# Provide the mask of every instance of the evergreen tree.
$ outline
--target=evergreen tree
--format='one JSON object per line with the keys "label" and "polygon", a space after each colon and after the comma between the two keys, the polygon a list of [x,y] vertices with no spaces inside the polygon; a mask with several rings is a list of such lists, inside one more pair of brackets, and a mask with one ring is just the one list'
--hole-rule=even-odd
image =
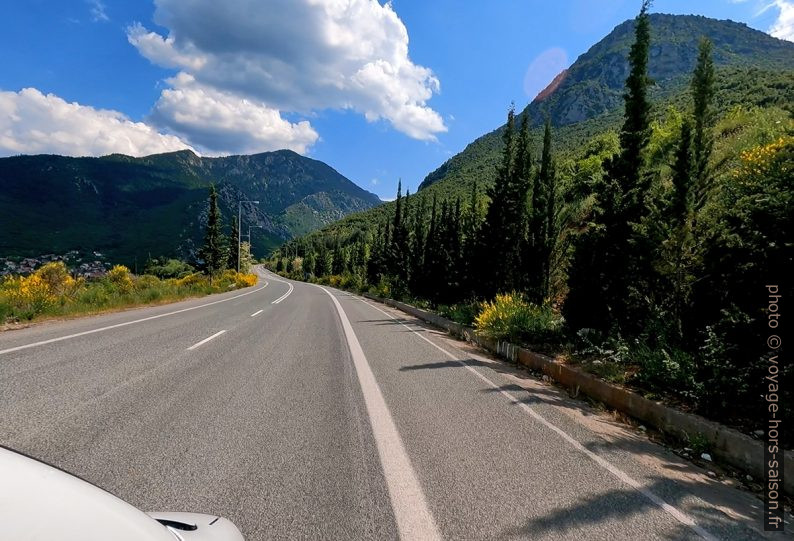
{"label": "evergreen tree", "polygon": [[312,250],[309,250],[304,257],[302,263],[302,268],[305,273],[315,274],[316,260],[316,252]]}
{"label": "evergreen tree", "polygon": [[672,169],[672,187],[667,210],[666,223],[667,233],[660,246],[656,264],[661,280],[661,293],[660,306],[671,315],[668,319],[669,327],[674,329],[678,340],[683,336],[683,327],[684,307],[688,304],[691,297],[691,288],[694,281],[693,269],[696,259],[694,251],[694,239],[692,234],[693,204],[692,191],[696,168],[694,156],[692,127],[689,120],[685,119],[681,128],[681,134],[675,152],[675,159]]}
{"label": "evergreen tree", "polygon": [[204,272],[211,276],[215,275],[222,271],[226,268],[228,257],[228,253],[226,244],[222,230],[222,217],[218,205],[218,196],[214,185],[210,185],[209,208],[204,243],[198,254],[202,262],[201,267]]}
{"label": "evergreen tree", "polygon": [[238,245],[239,235],[239,227],[237,217],[235,216],[232,222],[232,226],[228,242],[229,249],[228,251],[229,255],[228,257],[227,268],[233,269],[237,269],[238,265],[239,243]]}
{"label": "evergreen tree", "polygon": [[339,239],[336,239],[333,250],[331,253],[331,259],[332,263],[331,273],[334,275],[341,275],[345,272],[347,268],[346,253]]}
{"label": "evergreen tree", "polygon": [[403,199],[401,195],[401,179],[398,183],[397,197],[395,201],[395,211],[393,219],[392,228],[390,250],[390,265],[388,271],[396,280],[398,289],[405,287],[408,277],[408,260],[409,244],[408,231],[405,222],[405,218],[403,210]]}
{"label": "evergreen tree", "polygon": [[449,270],[449,296],[446,302],[450,304],[462,300],[464,293],[462,289],[463,282],[462,225],[462,210],[460,197],[458,197],[450,212],[450,224],[447,238],[448,238],[447,249],[449,256],[450,265]]}
{"label": "evergreen tree", "polygon": [[525,247],[528,240],[529,213],[530,209],[528,204],[529,193],[532,188],[532,163],[529,132],[529,115],[525,112],[522,117],[516,149],[515,165],[512,172],[511,179],[509,209],[509,218],[512,223],[511,232],[510,259],[516,269],[512,280],[514,287],[520,287],[526,279],[521,276],[522,258],[522,252],[526,252]]}
{"label": "evergreen tree", "polygon": [[383,271],[384,255],[384,229],[382,223],[378,222],[377,231],[374,238],[369,259],[367,263],[367,281],[372,285],[376,285],[380,282],[380,278]]}
{"label": "evergreen tree", "polygon": [[537,300],[541,302],[549,296],[553,261],[552,260],[556,245],[558,234],[556,219],[557,213],[557,197],[556,174],[551,145],[551,128],[548,118],[545,127],[540,171],[538,176],[540,180],[539,185],[543,192],[543,196],[538,201],[543,203],[541,211],[543,215],[541,230],[542,231],[539,268],[541,277],[539,294]]}
{"label": "evergreen tree", "polygon": [[589,327],[607,330],[614,326],[637,330],[643,326],[647,315],[647,306],[643,292],[644,285],[651,273],[652,253],[643,239],[634,234],[638,225],[645,219],[649,176],[644,171],[644,151],[650,135],[648,89],[650,82],[647,71],[650,42],[650,29],[647,11],[651,0],[645,0],[635,23],[635,40],[629,52],[630,72],[626,81],[624,122],[620,134],[620,153],[605,163],[606,177],[597,188],[598,205],[593,226],[578,240],[569,278],[569,293],[565,306],[566,318],[573,328]]}
{"label": "evergreen tree", "polygon": [[437,214],[437,198],[434,193],[431,209],[430,221],[427,235],[425,243],[424,258],[424,278],[421,289],[423,296],[433,299],[436,292],[432,282],[438,278],[437,272],[440,265],[440,259],[439,224]]}
{"label": "evergreen tree", "polygon": [[546,118],[540,168],[533,176],[533,183],[531,197],[531,205],[529,211],[529,227],[527,241],[527,250],[525,250],[526,286],[529,296],[535,303],[542,300],[544,296],[543,284],[546,265],[545,249],[547,238],[547,191],[551,169],[551,139],[550,120]]}
{"label": "evergreen tree", "polygon": [[464,273],[462,280],[463,294],[470,297],[477,295],[478,286],[485,262],[478,257],[485,251],[480,248],[482,215],[477,181],[473,180],[469,203],[461,226],[463,238],[462,255],[463,261],[462,268]]}
{"label": "evergreen tree", "polygon": [[713,145],[712,132],[714,124],[714,116],[711,106],[715,92],[714,87],[715,76],[713,62],[711,53],[712,45],[711,41],[704,37],[699,44],[699,53],[692,81],[694,132],[692,138],[693,172],[696,188],[696,196],[695,200],[696,208],[701,208],[705,203],[706,196],[711,186],[708,163],[712,152]]}
{"label": "evergreen tree", "polygon": [[490,200],[482,230],[482,238],[479,244],[480,251],[479,256],[483,262],[483,270],[477,294],[488,298],[500,291],[508,291],[515,288],[515,283],[518,248],[516,241],[518,233],[515,229],[515,195],[513,171],[515,143],[515,108],[511,106],[503,136],[503,146],[502,162],[498,170],[494,184],[488,191]]}
{"label": "evergreen tree", "polygon": [[427,279],[424,273],[425,228],[425,199],[423,194],[415,207],[412,226],[409,260],[409,289],[413,295],[421,295],[423,285]]}
{"label": "evergreen tree", "polygon": [[696,178],[697,171],[696,156],[694,156],[692,126],[687,118],[682,123],[680,139],[675,154],[675,162],[673,166],[672,185],[672,193],[670,205],[670,222],[673,228],[678,227],[688,222],[692,208],[692,193],[691,186],[693,178]]}

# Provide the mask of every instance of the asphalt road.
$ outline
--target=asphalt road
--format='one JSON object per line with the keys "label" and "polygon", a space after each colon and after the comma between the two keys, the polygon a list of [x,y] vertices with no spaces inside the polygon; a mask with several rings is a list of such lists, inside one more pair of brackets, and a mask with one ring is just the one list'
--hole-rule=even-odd
{"label": "asphalt road", "polygon": [[218,513],[235,521],[247,539],[763,539],[761,500],[723,483],[581,401],[424,326],[401,313],[350,294],[268,276],[253,288],[169,305],[36,326],[0,333],[0,442],[75,473],[143,509]]}

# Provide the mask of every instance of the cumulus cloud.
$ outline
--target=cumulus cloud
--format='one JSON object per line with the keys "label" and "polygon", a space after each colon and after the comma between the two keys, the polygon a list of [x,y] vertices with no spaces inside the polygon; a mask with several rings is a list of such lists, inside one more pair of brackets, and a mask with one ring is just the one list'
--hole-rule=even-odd
{"label": "cumulus cloud", "polygon": [[162,134],[147,124],[132,121],[119,112],[99,109],[68,102],[52,94],[45,95],[35,88],[27,88],[17,92],[0,91],[0,155],[51,153],[74,156],[93,156],[117,153],[138,156],[174,151],[191,147],[176,136]]}
{"label": "cumulus cloud", "polygon": [[[137,24],[128,28],[128,39],[146,58],[159,65],[183,70],[179,78],[190,77],[198,87],[222,93],[228,101],[236,96],[275,110],[306,113],[318,109],[350,109],[360,112],[370,121],[385,120],[410,137],[431,141],[447,129],[440,115],[426,103],[440,88],[439,81],[430,69],[413,63],[409,57],[407,29],[389,3],[382,5],[376,0],[225,0],[156,0],[155,22],[169,30],[167,37],[152,32]],[[162,98],[173,101],[188,94],[176,92]]]}
{"label": "cumulus cloud", "polygon": [[199,84],[189,75],[181,74],[169,81],[173,88],[164,90],[154,108],[149,120],[155,124],[187,138],[203,152],[210,154],[252,153],[287,148],[303,154],[318,138],[318,134],[307,121],[291,123],[283,119],[278,111],[262,104]]}
{"label": "cumulus cloud", "polygon": [[770,3],[768,7],[776,7],[779,11],[778,17],[768,31],[772,36],[789,41],[794,41],[794,2],[786,0],[776,0]]}

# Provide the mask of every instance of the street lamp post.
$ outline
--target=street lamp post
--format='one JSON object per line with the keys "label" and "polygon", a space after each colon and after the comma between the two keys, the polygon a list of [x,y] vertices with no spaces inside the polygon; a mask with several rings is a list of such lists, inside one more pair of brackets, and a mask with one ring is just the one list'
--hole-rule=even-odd
{"label": "street lamp post", "polygon": [[[241,218],[241,208],[243,203],[248,203],[259,204],[259,201],[251,200],[239,200],[238,203],[238,251],[237,272],[240,273],[241,238],[241,231],[242,227]],[[250,235],[250,228],[249,233]]]}

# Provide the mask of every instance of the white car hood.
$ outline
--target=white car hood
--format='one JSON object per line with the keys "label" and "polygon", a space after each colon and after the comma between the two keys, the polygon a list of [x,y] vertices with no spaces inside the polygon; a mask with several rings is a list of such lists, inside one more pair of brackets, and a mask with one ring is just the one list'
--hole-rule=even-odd
{"label": "white car hood", "polygon": [[[54,540],[73,541],[106,541],[110,539],[118,541],[168,541],[185,540],[239,541],[243,539],[236,527],[228,520],[214,516],[189,513],[154,513],[150,516],[106,491],[59,469],[4,448],[0,447],[0,526],[2,538],[18,541],[49,541]],[[191,531],[165,526],[152,518],[191,523],[197,527]]]}

